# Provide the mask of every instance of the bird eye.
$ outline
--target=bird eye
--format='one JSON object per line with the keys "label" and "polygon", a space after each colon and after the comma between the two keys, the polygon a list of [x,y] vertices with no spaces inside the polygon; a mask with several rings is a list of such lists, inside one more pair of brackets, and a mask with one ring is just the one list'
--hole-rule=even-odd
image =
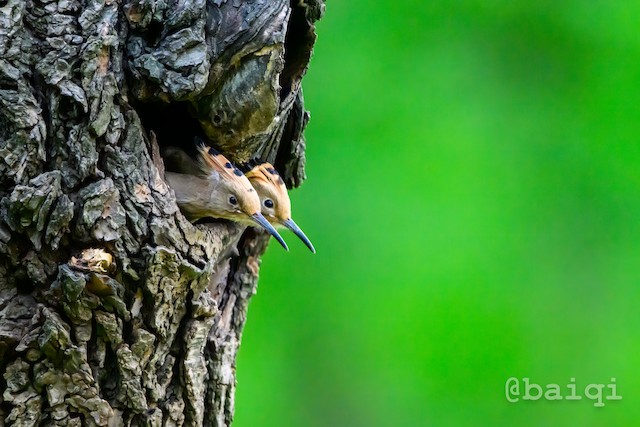
{"label": "bird eye", "polygon": [[230,196],[229,199],[229,203],[233,205],[236,205],[237,204],[237,200],[235,196]]}
{"label": "bird eye", "polygon": [[268,208],[273,208],[274,206],[274,204],[272,200],[271,199],[267,199],[265,200],[264,201],[264,206]]}

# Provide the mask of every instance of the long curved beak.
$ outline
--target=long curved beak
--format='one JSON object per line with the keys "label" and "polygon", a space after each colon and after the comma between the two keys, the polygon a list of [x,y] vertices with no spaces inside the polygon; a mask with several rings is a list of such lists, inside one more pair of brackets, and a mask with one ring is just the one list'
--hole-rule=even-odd
{"label": "long curved beak", "polygon": [[266,219],[261,213],[256,213],[252,215],[251,214],[250,218],[259,225],[265,229],[283,246],[285,250],[290,251],[287,245],[283,239],[280,235],[275,229]]}
{"label": "long curved beak", "polygon": [[314,247],[308,238],[292,219],[289,219],[282,222],[284,226],[296,234],[315,255],[316,251]]}

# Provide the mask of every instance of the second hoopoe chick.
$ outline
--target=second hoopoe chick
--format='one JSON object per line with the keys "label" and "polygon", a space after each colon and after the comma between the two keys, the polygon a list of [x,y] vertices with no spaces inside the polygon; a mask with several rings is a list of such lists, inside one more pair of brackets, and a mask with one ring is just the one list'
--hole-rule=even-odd
{"label": "second hoopoe chick", "polygon": [[271,163],[253,161],[241,166],[254,189],[256,190],[260,199],[262,213],[270,223],[277,227],[285,227],[294,232],[314,254],[316,252],[314,246],[303,232],[291,218],[291,204],[286,185]]}
{"label": "second hoopoe chick", "polygon": [[246,176],[220,153],[201,142],[198,147],[199,166],[189,171],[198,173],[184,173],[166,172],[166,179],[174,191],[178,205],[191,222],[205,217],[222,218],[248,225],[259,225],[268,231],[288,251],[287,245],[277,231],[261,213],[261,200]]}

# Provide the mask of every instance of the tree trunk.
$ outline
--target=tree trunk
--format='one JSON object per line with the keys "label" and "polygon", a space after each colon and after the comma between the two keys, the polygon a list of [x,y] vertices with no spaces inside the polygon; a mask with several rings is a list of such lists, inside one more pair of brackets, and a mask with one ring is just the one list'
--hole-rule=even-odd
{"label": "tree trunk", "polygon": [[219,221],[193,225],[179,213],[172,191],[165,182],[159,148],[167,145],[188,146],[196,135],[213,142],[236,161],[256,155],[275,164],[291,188],[304,180],[304,143],[302,132],[308,119],[300,86],[315,39],[314,23],[324,12],[322,0],[0,0],[0,371],[0,425],[201,425],[230,426],[234,411],[235,361],[249,299],[255,292],[261,256],[270,237],[262,231]]}

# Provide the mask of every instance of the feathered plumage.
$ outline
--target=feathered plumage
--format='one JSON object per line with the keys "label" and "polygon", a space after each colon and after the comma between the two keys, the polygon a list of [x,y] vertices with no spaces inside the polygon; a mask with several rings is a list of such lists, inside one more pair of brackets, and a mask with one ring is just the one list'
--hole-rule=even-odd
{"label": "feathered plumage", "polygon": [[261,213],[261,202],[257,193],[245,175],[223,155],[199,140],[197,145],[198,161],[189,161],[190,157],[179,149],[167,150],[171,155],[171,159],[181,166],[181,171],[189,173],[166,172],[165,176],[169,185],[173,188],[177,202],[185,216],[192,221],[207,217],[227,219],[249,225],[259,225],[268,231],[288,250],[286,244],[282,238]]}
{"label": "feathered plumage", "polygon": [[311,251],[315,253],[315,249],[307,237],[291,218],[291,204],[287,189],[283,180],[271,163],[254,160],[241,166],[250,182],[257,192],[261,203],[261,211],[270,223],[277,227],[286,227],[295,233],[307,246]]}

